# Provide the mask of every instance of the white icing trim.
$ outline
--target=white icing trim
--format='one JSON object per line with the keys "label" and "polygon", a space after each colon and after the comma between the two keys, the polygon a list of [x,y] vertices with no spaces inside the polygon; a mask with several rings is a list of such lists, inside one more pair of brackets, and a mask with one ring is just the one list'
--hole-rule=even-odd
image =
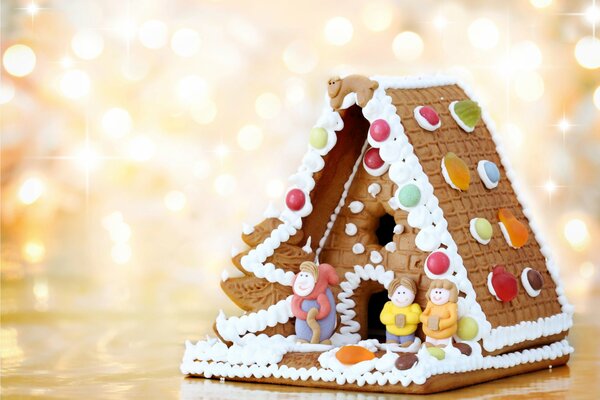
{"label": "white icing trim", "polygon": [[470,228],[470,232],[474,239],[481,244],[486,245],[491,241],[491,238],[486,240],[481,237],[477,232],[476,227],[476,223],[479,218],[478,216],[477,218],[473,218],[471,219],[469,224]]}
{"label": "white icing trim", "polygon": [[534,289],[531,285],[527,276],[528,272],[529,271],[533,269],[529,267],[527,267],[523,269],[523,270],[520,277],[521,278],[521,282],[522,284],[529,296],[533,297],[537,297],[541,292],[541,289],[537,290]]}
{"label": "white icing trim", "polygon": [[459,102],[458,101],[454,101],[450,103],[449,108],[451,115],[455,121],[464,131],[468,133],[472,133],[474,131],[475,127],[471,127],[465,124],[459,116],[455,113],[454,108],[455,104]]}
{"label": "white icing trim", "polygon": [[518,247],[515,247],[513,244],[509,234],[503,222],[498,222],[501,232],[505,240],[509,246],[515,249],[518,249]]}
{"label": "white icing trim", "polygon": [[488,289],[491,294],[496,300],[501,302],[502,300],[498,297],[492,282],[493,272],[490,272],[487,277],[487,285]]}
{"label": "white icing trim", "polygon": [[488,160],[480,160],[477,165],[477,171],[480,178],[484,185],[487,189],[493,189],[497,187],[500,179],[496,182],[491,181],[487,175],[487,173],[485,170],[485,163],[488,162],[495,164],[494,163]]}
{"label": "white icing trim", "polygon": [[[183,374],[200,375],[206,378],[218,377],[231,378],[237,377],[254,378],[280,378],[293,380],[333,382],[341,386],[347,383],[360,386],[371,385],[383,386],[388,384],[395,385],[400,384],[405,387],[412,383],[423,384],[429,377],[441,374],[466,372],[484,369],[498,369],[509,368],[519,365],[547,360],[555,360],[572,353],[573,349],[565,339],[546,346],[494,356],[483,356],[474,352],[471,356],[465,356],[449,351],[445,352],[451,356],[440,362],[427,355],[427,351],[422,348],[418,353],[419,361],[416,365],[406,371],[401,371],[394,368],[388,369],[385,364],[389,364],[391,360],[385,359],[379,368],[373,363],[374,372],[368,371],[337,371],[327,368],[312,367],[308,369],[304,368],[299,369],[274,363],[264,364],[264,358],[261,365],[255,363],[250,365],[243,364],[247,357],[242,355],[238,357],[236,365],[226,361],[195,361],[198,356],[197,346],[187,342],[185,354],[180,369]],[[379,369],[387,371],[382,373]],[[273,353],[271,357],[277,356]]]}
{"label": "white icing trim", "polygon": [[[414,117],[418,124],[421,128],[426,130],[432,132],[436,130],[441,127],[441,120],[439,117],[439,113],[438,116],[439,121],[436,125],[432,125],[427,119],[420,114],[420,110],[424,107],[422,106],[416,106],[413,112]],[[437,114],[437,110],[434,110],[436,113]]]}
{"label": "white icing trim", "polygon": [[302,249],[305,253],[309,254],[313,252],[311,247],[312,235],[311,237],[310,235],[305,244],[302,248]]}

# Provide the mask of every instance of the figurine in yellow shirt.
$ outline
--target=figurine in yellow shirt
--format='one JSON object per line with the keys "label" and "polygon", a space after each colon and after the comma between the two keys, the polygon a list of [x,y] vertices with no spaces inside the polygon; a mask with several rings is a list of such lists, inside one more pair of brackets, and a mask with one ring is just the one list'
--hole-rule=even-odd
{"label": "figurine in yellow shirt", "polygon": [[421,313],[421,309],[418,303],[414,303],[417,288],[415,282],[409,278],[405,277],[400,279],[397,278],[391,281],[388,287],[388,296],[390,301],[386,302],[380,315],[380,320],[386,327],[386,343],[398,343],[405,347],[411,346],[415,339],[415,334]]}
{"label": "figurine in yellow shirt", "polygon": [[456,333],[458,326],[458,309],[457,305],[458,297],[458,289],[454,283],[446,279],[432,280],[426,295],[428,301],[425,309],[419,318],[423,324],[422,328],[426,336],[425,346],[429,347],[444,347],[452,343],[452,337]]}

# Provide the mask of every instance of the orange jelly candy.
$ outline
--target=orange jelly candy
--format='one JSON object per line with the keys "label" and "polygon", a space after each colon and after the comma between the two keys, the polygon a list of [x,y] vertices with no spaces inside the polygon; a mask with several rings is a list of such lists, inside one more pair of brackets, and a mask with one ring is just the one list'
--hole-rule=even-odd
{"label": "orange jelly candy", "polygon": [[467,164],[453,152],[449,152],[444,157],[442,161],[442,169],[444,177],[447,183],[454,188],[463,191],[468,190],[470,182],[470,173]]}
{"label": "orange jelly candy", "polygon": [[376,357],[374,353],[361,346],[349,345],[340,348],[335,355],[338,360],[343,364],[352,365],[364,361],[372,360]]}
{"label": "orange jelly candy", "polygon": [[498,218],[499,218],[504,236],[510,246],[514,248],[520,248],[526,244],[529,235],[527,227],[514,216],[510,210],[503,208],[498,211]]}

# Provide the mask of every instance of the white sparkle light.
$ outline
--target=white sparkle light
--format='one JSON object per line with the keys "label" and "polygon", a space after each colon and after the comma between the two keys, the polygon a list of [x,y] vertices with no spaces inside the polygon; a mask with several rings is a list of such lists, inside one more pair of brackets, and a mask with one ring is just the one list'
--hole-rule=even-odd
{"label": "white sparkle light", "polygon": [[163,22],[159,20],[150,20],[143,23],[140,27],[138,33],[138,37],[143,46],[149,49],[158,49],[163,47],[167,44],[168,38],[168,29],[167,25]]}
{"label": "white sparkle light", "polygon": [[108,136],[115,138],[120,138],[130,133],[133,125],[133,121],[128,111],[122,108],[114,107],[105,112],[102,118],[102,126],[104,133]]}
{"label": "white sparkle light", "polygon": [[19,189],[18,194],[19,199],[23,204],[28,205],[35,203],[42,195],[45,190],[45,186],[43,181],[37,177],[30,177],[23,182]]}
{"label": "white sparkle light", "polygon": [[590,6],[584,11],[584,17],[586,21],[592,25],[597,25],[600,20],[600,8],[594,4]]}
{"label": "white sparkle light", "polygon": [[583,67],[587,69],[595,69],[600,68],[600,39],[592,36],[587,36],[580,39],[577,43],[574,50],[575,57],[578,63]]}
{"label": "white sparkle light", "polygon": [[21,44],[15,44],[6,49],[3,56],[3,64],[6,71],[10,74],[16,77],[24,77],[32,72],[36,65],[36,56],[33,50],[28,46]]}
{"label": "white sparkle light", "polygon": [[551,5],[552,4],[552,0],[530,0],[530,2],[534,7],[539,8],[545,8]]}
{"label": "white sparkle light", "polygon": [[565,224],[563,233],[565,238],[572,248],[576,250],[582,250],[588,245],[590,241],[590,237],[588,228],[586,223],[582,219],[576,218],[571,219]]}
{"label": "white sparkle light", "polygon": [[399,61],[413,61],[419,58],[424,50],[424,46],[422,38],[417,33],[409,31],[405,31],[397,35],[393,40],[392,47],[394,54]]}
{"label": "white sparkle light", "polygon": [[81,70],[70,70],[65,72],[60,81],[60,88],[64,96],[71,99],[79,99],[88,95],[91,87],[91,81],[88,74]]}

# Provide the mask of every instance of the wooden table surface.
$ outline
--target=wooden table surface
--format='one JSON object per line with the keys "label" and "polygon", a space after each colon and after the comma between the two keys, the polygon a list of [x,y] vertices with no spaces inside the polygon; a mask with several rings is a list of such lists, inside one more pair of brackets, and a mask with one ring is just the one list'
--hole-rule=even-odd
{"label": "wooden table surface", "polygon": [[[234,399],[354,399],[359,400],[392,398],[392,396],[336,391],[324,391],[272,385],[241,384],[211,380],[185,378],[178,372],[185,339],[199,339],[210,330],[214,314],[198,315],[197,311],[167,313],[148,310],[101,312],[87,312],[73,299],[77,312],[22,310],[19,304],[27,303],[26,294],[31,292],[26,282],[12,283],[2,282],[2,321],[1,340],[2,378],[1,382],[2,398],[95,398],[110,399],[133,398]],[[600,295],[597,289],[583,307],[576,308],[575,325],[569,337],[576,350],[568,366],[509,378],[437,395],[432,397],[457,399],[482,398],[496,399],[505,398],[600,398]],[[50,286],[55,290],[65,284],[51,282]]]}

